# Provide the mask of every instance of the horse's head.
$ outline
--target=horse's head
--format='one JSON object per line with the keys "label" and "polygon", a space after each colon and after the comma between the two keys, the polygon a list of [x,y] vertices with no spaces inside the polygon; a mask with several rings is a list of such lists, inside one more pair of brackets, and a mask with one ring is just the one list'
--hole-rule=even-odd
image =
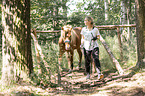
{"label": "horse's head", "polygon": [[70,46],[71,40],[71,36],[72,26],[68,25],[64,26],[61,28],[61,36],[63,39],[65,45],[65,49],[68,50],[72,49],[71,48],[71,44]]}

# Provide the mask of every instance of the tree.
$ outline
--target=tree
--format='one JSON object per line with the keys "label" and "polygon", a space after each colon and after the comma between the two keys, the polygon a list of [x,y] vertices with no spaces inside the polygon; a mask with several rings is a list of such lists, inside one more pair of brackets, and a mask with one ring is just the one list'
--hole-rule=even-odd
{"label": "tree", "polygon": [[121,15],[120,24],[126,24],[126,15],[125,4],[125,0],[123,1],[121,1]]}
{"label": "tree", "polygon": [[141,67],[145,67],[145,0],[135,0],[136,6],[136,27],[137,41],[137,46],[138,60],[137,64],[141,69]]}
{"label": "tree", "polygon": [[107,0],[104,0],[105,13],[105,21],[109,20],[108,19],[108,7],[107,2],[108,4]]}
{"label": "tree", "polygon": [[31,24],[32,24],[31,28],[36,28],[36,30],[60,30],[60,26],[61,28],[65,23],[66,25],[67,17],[67,10],[68,6],[67,8],[66,4],[68,0],[31,0]]}
{"label": "tree", "polygon": [[2,3],[2,24],[3,28],[2,39],[2,58],[3,64],[2,73],[2,77],[1,79],[4,85],[8,85],[12,83],[17,81],[20,78],[28,77],[33,71],[33,67],[31,51],[31,37],[30,14],[30,0],[3,0]]}

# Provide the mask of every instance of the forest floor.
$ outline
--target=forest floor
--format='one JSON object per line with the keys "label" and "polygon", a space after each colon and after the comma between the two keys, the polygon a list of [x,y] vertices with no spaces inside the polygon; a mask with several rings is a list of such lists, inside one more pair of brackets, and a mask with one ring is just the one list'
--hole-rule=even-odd
{"label": "forest floor", "polygon": [[109,71],[105,70],[103,71],[104,77],[104,79],[99,81],[98,79],[97,81],[97,73],[91,74],[91,78],[88,80],[86,80],[86,76],[84,74],[84,70],[75,70],[71,73],[68,73],[68,70],[63,71],[62,74],[62,83],[61,81],[62,86],[61,87],[53,86],[50,87],[46,86],[35,86],[32,84],[31,83],[22,81],[17,84],[9,89],[2,92],[0,92],[0,96],[145,96],[145,70],[135,71],[134,68],[130,68],[126,69],[125,75],[121,76],[115,71],[113,70]]}

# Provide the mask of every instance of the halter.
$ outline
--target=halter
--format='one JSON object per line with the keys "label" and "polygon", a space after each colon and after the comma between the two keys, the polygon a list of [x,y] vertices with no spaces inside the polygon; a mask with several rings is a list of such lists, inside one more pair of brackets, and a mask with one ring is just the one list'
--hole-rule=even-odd
{"label": "halter", "polygon": [[65,40],[64,43],[70,43],[70,41],[69,40]]}

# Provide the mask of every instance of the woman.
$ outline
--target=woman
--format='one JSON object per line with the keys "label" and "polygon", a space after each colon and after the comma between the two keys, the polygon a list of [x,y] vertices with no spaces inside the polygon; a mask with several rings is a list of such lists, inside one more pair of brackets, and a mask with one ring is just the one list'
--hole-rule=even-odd
{"label": "woman", "polygon": [[98,29],[94,27],[93,22],[93,18],[89,16],[87,16],[84,21],[84,22],[86,26],[87,27],[83,27],[81,33],[82,37],[81,41],[81,45],[83,48],[85,60],[85,66],[87,75],[86,79],[90,79],[90,70],[91,56],[91,54],[93,58],[95,63],[97,74],[98,72],[98,79],[102,79],[104,77],[102,73],[101,75],[101,68],[99,58],[99,46],[97,42],[98,39],[99,41],[100,35],[99,31]]}

